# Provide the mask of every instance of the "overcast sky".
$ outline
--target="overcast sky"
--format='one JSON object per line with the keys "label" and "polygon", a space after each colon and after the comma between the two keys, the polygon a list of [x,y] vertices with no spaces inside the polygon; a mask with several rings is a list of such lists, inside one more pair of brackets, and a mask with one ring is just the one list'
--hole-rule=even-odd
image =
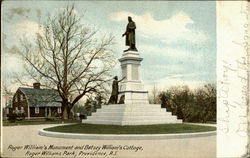
{"label": "overcast sky", "polygon": [[[83,1],[74,1],[76,13],[80,15],[84,14],[83,21],[99,30],[101,34],[108,34],[112,33],[115,37],[116,44],[112,48],[116,54],[114,55],[118,58],[126,48],[124,39],[121,35],[125,32],[127,21],[127,17],[131,16],[135,22],[137,27],[136,32],[136,44],[141,57],[143,57],[142,68],[142,78],[147,88],[155,83],[158,87],[167,87],[173,85],[188,84],[191,88],[204,83],[216,83],[216,10],[215,1],[210,2],[190,1],[175,2],[171,1],[158,1],[154,2],[148,1],[138,2],[91,1],[93,2]],[[2,7],[2,40],[2,66],[3,80],[7,80],[10,73],[22,71],[22,62],[19,57],[15,54],[15,47],[18,46],[18,39],[24,35],[30,39],[34,38],[36,33],[39,32],[39,25],[44,23],[49,13],[53,14],[58,10],[74,3],[72,2],[62,1],[58,2],[52,1],[31,1],[27,2],[23,1],[4,1]],[[114,74],[120,73],[120,67],[118,63],[114,70]]]}

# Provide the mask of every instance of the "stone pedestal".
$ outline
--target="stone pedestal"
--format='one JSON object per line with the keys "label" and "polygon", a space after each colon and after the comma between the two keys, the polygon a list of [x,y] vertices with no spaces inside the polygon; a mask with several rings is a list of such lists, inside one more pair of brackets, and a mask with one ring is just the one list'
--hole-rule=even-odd
{"label": "stone pedestal", "polygon": [[161,108],[161,105],[157,104],[149,104],[148,97],[148,92],[144,90],[143,83],[141,77],[141,61],[144,60],[140,57],[138,52],[129,51],[124,53],[119,60],[121,64],[122,73],[122,77],[126,77],[127,78],[120,83],[118,101],[123,96],[125,96],[123,104],[119,104],[103,105],[101,109],[96,109],[98,110],[86,119],[88,120],[83,120],[82,123],[96,124],[119,125],[146,125],[157,124],[178,123],[182,123],[182,120],[177,118],[176,116],[173,116],[171,112],[167,112],[165,108]]}
{"label": "stone pedestal", "polygon": [[123,95],[125,95],[125,99],[124,103],[127,104],[149,104],[148,99],[148,92],[144,90],[143,81],[142,83],[141,74],[141,61],[144,60],[140,57],[138,52],[135,52],[129,51],[125,53],[124,52],[122,56],[119,60],[121,64],[122,76],[127,78],[121,83],[119,92],[119,98]]}

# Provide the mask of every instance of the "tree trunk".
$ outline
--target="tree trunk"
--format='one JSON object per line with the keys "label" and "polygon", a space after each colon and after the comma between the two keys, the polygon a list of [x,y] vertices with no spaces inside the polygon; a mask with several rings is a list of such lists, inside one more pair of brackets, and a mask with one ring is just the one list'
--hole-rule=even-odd
{"label": "tree trunk", "polygon": [[69,110],[67,103],[62,103],[62,111],[63,109],[62,114],[62,119],[64,120],[68,120],[69,118],[69,114],[68,110],[69,112],[68,108]]}
{"label": "tree trunk", "polygon": [[62,119],[64,120],[73,119],[73,114],[72,114],[70,105],[66,103],[62,103],[62,111],[63,109],[62,114]]}
{"label": "tree trunk", "polygon": [[72,120],[73,119],[73,115],[71,111],[71,108],[68,113],[68,118]]}

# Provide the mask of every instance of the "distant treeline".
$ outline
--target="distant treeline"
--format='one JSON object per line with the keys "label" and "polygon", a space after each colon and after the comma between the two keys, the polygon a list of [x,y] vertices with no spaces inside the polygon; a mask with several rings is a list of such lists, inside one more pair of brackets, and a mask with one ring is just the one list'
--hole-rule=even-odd
{"label": "distant treeline", "polygon": [[204,123],[209,122],[216,122],[216,85],[214,84],[208,84],[204,86],[191,91],[188,87],[189,86],[177,87],[172,87],[167,90],[163,91],[159,93],[157,98],[157,102],[161,104],[162,108],[166,108],[168,112],[169,111],[170,111],[179,118],[183,119],[184,122],[200,122]]}

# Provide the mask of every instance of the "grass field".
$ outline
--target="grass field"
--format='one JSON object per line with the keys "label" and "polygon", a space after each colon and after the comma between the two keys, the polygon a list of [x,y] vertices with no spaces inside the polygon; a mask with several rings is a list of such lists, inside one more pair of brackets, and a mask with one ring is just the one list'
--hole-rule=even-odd
{"label": "grass field", "polygon": [[[62,120],[48,120],[50,121],[42,120],[27,120],[17,121],[13,123],[11,123],[6,120],[4,121],[3,122],[3,126],[8,126],[23,125],[32,125],[47,124],[61,124],[62,122]],[[79,120],[65,120],[64,123],[81,123],[81,121]]]}
{"label": "grass field", "polygon": [[43,130],[55,132],[72,133],[78,133],[99,134],[160,134],[181,133],[188,133],[201,132],[212,131],[216,130],[216,127],[206,126],[195,125],[185,124],[167,124],[151,125],[147,125],[127,126],[107,125],[103,125],[83,124],[76,124],[72,125],[67,125],[48,128],[47,128]]}

